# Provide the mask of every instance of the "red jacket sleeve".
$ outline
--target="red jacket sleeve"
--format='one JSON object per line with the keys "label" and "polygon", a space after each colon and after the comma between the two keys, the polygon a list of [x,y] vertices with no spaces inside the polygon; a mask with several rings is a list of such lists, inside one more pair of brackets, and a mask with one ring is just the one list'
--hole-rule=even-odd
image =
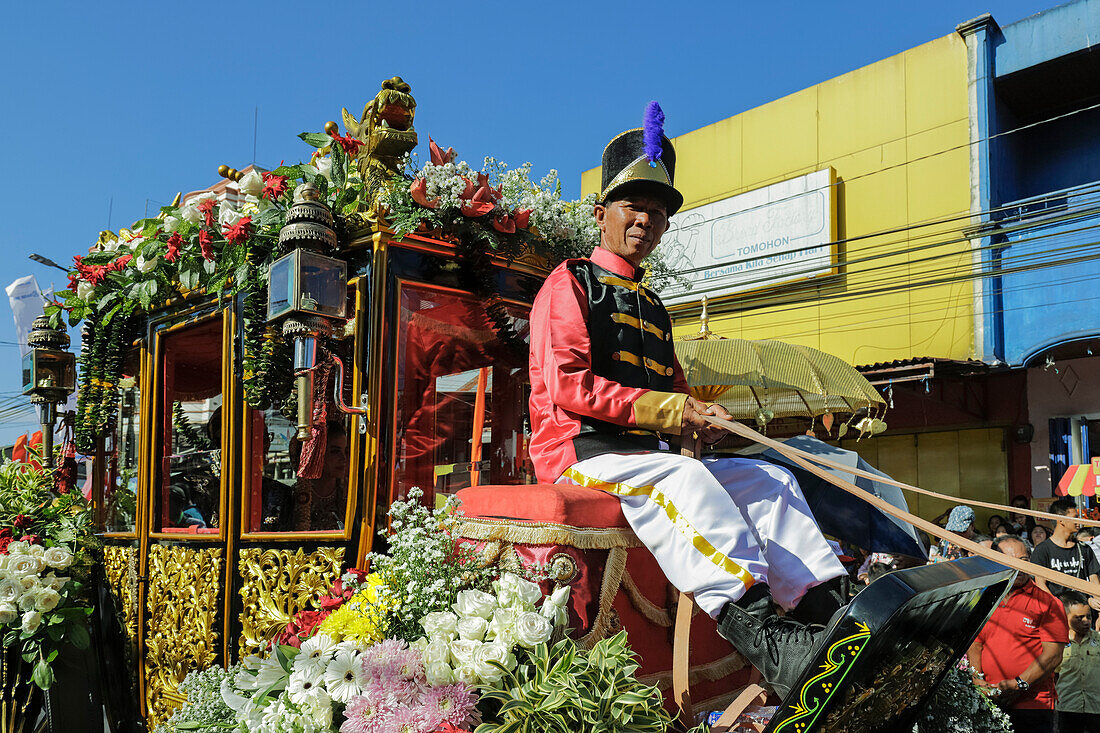
{"label": "red jacket sleeve", "polygon": [[[531,313],[532,363],[537,364],[551,401],[558,407],[575,414],[591,417],[626,427],[679,432],[686,394],[659,392],[651,390],[628,387],[595,374],[591,362],[591,343],[587,328],[587,303],[582,287],[565,267],[559,267],[549,277],[538,294]],[[686,392],[682,369],[676,364],[676,373]]]}

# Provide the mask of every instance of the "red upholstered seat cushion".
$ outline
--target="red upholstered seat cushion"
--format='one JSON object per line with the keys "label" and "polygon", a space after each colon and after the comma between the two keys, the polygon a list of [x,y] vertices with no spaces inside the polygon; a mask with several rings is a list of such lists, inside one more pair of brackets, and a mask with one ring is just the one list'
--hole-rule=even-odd
{"label": "red upholstered seat cushion", "polygon": [[456,493],[461,502],[461,510],[466,516],[537,522],[549,522],[577,527],[602,528],[622,528],[630,527],[623,516],[618,498],[602,491],[565,484],[536,484],[530,485],[481,486],[462,489]]}

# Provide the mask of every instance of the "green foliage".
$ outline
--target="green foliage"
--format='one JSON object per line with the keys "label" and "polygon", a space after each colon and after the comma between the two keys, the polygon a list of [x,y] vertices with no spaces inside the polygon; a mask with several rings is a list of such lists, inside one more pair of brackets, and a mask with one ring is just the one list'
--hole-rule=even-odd
{"label": "green foliage", "polygon": [[475,733],[573,733],[578,730],[593,733],[664,733],[672,723],[671,718],[662,705],[662,697],[657,688],[641,684],[634,675],[638,665],[627,643],[626,632],[622,632],[600,641],[589,651],[580,650],[572,639],[564,639],[550,648],[543,644],[536,646],[530,653],[529,658],[512,672],[506,672],[497,685],[483,689],[481,700],[500,704],[495,720],[483,722]]}

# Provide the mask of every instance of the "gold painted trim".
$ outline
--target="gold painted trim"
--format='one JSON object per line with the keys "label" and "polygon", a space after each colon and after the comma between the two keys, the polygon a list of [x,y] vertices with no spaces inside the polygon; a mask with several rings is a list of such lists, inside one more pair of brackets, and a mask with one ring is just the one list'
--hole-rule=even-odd
{"label": "gold painted trim", "polygon": [[525,544],[555,544],[568,545],[584,550],[643,547],[641,542],[631,528],[586,528],[548,522],[531,522],[520,520],[505,520],[475,517],[463,517],[457,524],[458,534],[464,538],[490,542],[503,542]]}
{"label": "gold painted trim", "polygon": [[384,345],[388,340],[387,317],[385,311],[390,237],[378,231],[372,238],[372,264],[368,289],[365,284],[361,285],[362,300],[357,301],[357,342],[356,349],[357,371],[366,374],[369,409],[365,432],[361,435],[364,469],[361,473],[363,481],[363,505],[359,518],[360,522],[358,544],[355,557],[355,567],[363,567],[367,553],[371,551],[376,531],[376,514],[383,469],[378,460],[380,448],[379,439],[383,402],[383,381],[381,372],[385,354]]}
{"label": "gold painted trim", "polygon": [[720,551],[696,530],[687,518],[679,511],[668,497],[655,486],[651,485],[636,487],[623,483],[608,482],[582,474],[571,466],[563,472],[564,477],[581,486],[602,490],[617,496],[644,496],[664,510],[666,515],[675,528],[688,539],[696,550],[718,568],[735,577],[748,589],[754,584],[755,580],[750,573]]}
{"label": "gold painted trim", "polygon": [[668,340],[669,334],[659,327],[648,321],[644,321],[628,314],[615,312],[611,315],[611,319],[615,322],[631,326],[640,330],[648,331],[662,340]]}
{"label": "gold painted trim", "polygon": [[233,602],[233,581],[236,569],[236,549],[238,533],[234,531],[241,487],[239,446],[241,435],[238,423],[243,407],[243,381],[234,378],[237,324],[235,307],[227,307],[224,311],[222,346],[222,449],[221,453],[222,503],[223,507],[220,524],[225,541],[225,563],[222,593],[223,607],[221,617],[221,659],[227,664],[231,657],[230,630]]}
{"label": "gold painted trim", "polygon": [[636,424],[643,428],[669,433],[679,434],[681,430],[683,415],[688,395],[683,393],[675,393],[655,391],[648,391],[635,400],[633,407],[633,413]]}
{"label": "gold painted trim", "polygon": [[[163,327],[153,326],[153,335],[155,346],[154,372],[156,392],[151,396],[153,400],[152,416],[154,420],[149,424],[150,432],[155,436],[151,443],[150,458],[149,499],[150,507],[147,518],[147,537],[172,541],[195,542],[224,542],[227,537],[227,506],[230,481],[227,480],[227,444],[230,440],[228,423],[233,404],[230,393],[232,389],[232,364],[226,361],[227,335],[232,340],[231,324],[232,308],[226,308],[206,313]],[[169,533],[155,530],[155,515],[160,508],[155,494],[158,488],[161,468],[159,457],[164,445],[164,435],[160,427],[163,422],[165,408],[161,394],[164,350],[163,341],[166,336],[183,328],[199,325],[208,320],[213,320],[221,318],[222,358],[221,391],[222,397],[221,424],[221,465],[218,532],[214,534]],[[220,304],[220,299],[213,304]]]}
{"label": "gold painted trim", "polygon": [[644,153],[621,170],[603,189],[600,193],[598,201],[604,202],[611,191],[624,183],[635,181],[647,181],[672,186],[671,178],[662,159],[657,161],[655,165],[650,165],[648,158]]}

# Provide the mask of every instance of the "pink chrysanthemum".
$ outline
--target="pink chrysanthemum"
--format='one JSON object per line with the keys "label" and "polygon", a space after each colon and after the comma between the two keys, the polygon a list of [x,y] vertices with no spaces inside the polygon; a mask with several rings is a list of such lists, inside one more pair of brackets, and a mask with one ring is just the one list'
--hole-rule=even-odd
{"label": "pink chrysanthemum", "polygon": [[362,695],[354,698],[349,702],[344,711],[345,721],[340,728],[341,733],[378,733],[381,724],[391,709],[384,695],[372,698],[366,695]]}
{"label": "pink chrysanthemum", "polygon": [[393,660],[407,650],[406,642],[395,639],[387,639],[374,645],[365,651],[361,656],[364,675],[368,678],[383,678],[391,675],[386,672],[391,666]]}
{"label": "pink chrysanthemum", "polygon": [[396,678],[392,678],[380,681],[388,700],[395,706],[408,706],[416,704],[421,696],[422,688],[415,680]]}
{"label": "pink chrysanthemum", "polygon": [[456,726],[460,726],[467,721],[476,705],[476,698],[471,688],[463,683],[431,687],[422,695],[422,703],[425,710],[425,718],[433,720],[436,727],[445,722]]}
{"label": "pink chrysanthemum", "polygon": [[420,653],[414,649],[406,649],[394,656],[393,665],[395,676],[423,683],[425,681],[423,660]]}
{"label": "pink chrysanthemum", "polygon": [[423,718],[416,709],[408,707],[401,707],[393,710],[386,718],[379,729],[379,733],[432,733],[433,729],[428,727],[428,723]]}

